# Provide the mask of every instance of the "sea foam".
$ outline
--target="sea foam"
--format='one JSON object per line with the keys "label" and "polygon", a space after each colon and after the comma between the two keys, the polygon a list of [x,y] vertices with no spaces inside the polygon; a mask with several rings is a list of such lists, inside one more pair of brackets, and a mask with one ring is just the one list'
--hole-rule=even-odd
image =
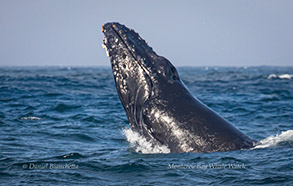
{"label": "sea foam", "polygon": [[282,142],[292,142],[293,140],[293,130],[289,130],[281,132],[281,134],[273,135],[270,136],[258,142],[258,144],[252,149],[265,148],[275,146]]}
{"label": "sea foam", "polygon": [[293,78],[293,74],[284,74],[278,75],[274,74],[270,74],[268,77],[268,79],[277,79],[275,78],[284,79],[292,79]]}
{"label": "sea foam", "polygon": [[28,116],[30,117],[21,117],[21,119],[26,120],[41,120],[41,118],[33,116]]}

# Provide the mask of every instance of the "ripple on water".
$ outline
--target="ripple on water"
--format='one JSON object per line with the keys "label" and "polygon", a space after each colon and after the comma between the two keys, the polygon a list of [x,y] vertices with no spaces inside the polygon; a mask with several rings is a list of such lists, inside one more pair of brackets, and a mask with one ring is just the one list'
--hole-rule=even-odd
{"label": "ripple on water", "polygon": [[54,111],[60,112],[64,112],[71,111],[77,109],[81,107],[80,105],[74,105],[62,103],[60,103],[58,104],[51,109]]}

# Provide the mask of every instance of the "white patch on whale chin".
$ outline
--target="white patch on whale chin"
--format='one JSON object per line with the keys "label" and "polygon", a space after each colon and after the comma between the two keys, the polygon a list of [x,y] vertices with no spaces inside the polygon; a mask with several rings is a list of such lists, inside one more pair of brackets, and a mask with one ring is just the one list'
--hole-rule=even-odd
{"label": "white patch on whale chin", "polygon": [[167,147],[166,146],[157,144],[154,142],[147,141],[145,137],[141,136],[139,133],[135,132],[130,128],[125,128],[127,129],[123,129],[123,133],[124,133],[126,137],[128,142],[130,142],[131,147],[135,149],[136,152],[144,154],[165,153],[170,153],[170,149]]}
{"label": "white patch on whale chin", "polygon": [[185,138],[189,135],[185,131],[179,128],[172,119],[167,115],[161,115],[160,118],[165,121],[167,125],[166,127],[170,127],[172,133],[177,139],[179,141],[180,147],[184,152],[190,152],[194,149],[188,144],[188,140]]}
{"label": "white patch on whale chin", "polygon": [[164,120],[165,126],[167,130],[171,132],[172,136],[174,136],[177,140],[182,151],[185,152],[193,152],[194,150],[191,144],[191,142],[194,142],[200,146],[204,146],[205,142],[200,136],[198,136],[191,134],[187,131],[179,127],[174,120],[175,119],[171,117],[167,114],[163,113],[158,110],[152,110],[152,113],[156,113],[154,115],[157,120]]}

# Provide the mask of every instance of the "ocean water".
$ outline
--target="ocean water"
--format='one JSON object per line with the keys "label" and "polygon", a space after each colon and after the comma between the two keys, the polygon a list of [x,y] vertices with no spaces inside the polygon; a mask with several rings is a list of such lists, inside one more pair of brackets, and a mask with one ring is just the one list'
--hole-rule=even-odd
{"label": "ocean water", "polygon": [[110,67],[89,67],[85,68],[69,67],[0,67],[0,185],[178,185],[217,185],[221,184],[232,185],[249,185],[268,184],[293,185],[293,67],[264,67],[184,67],[178,68],[181,78],[193,94],[199,99],[232,123],[244,133],[260,143],[254,149],[209,153],[168,153],[168,149],[152,149],[143,137],[131,131],[125,113],[118,97]]}

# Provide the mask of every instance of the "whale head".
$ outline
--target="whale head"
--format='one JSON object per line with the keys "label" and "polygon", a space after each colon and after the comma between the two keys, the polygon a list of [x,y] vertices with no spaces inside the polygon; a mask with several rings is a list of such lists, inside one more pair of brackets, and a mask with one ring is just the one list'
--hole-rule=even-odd
{"label": "whale head", "polygon": [[[139,130],[145,134],[144,130],[148,127],[143,124],[142,117],[142,110],[145,109],[144,104],[152,97],[157,97],[163,94],[161,92],[169,93],[166,87],[180,81],[177,71],[173,65],[165,58],[156,54],[150,46],[134,31],[121,24],[112,22],[114,23],[106,23],[102,28],[102,32],[105,34],[103,46],[106,50],[107,54],[110,58],[115,82],[118,94],[126,112],[131,126]],[[165,86],[166,92],[164,89]]]}

